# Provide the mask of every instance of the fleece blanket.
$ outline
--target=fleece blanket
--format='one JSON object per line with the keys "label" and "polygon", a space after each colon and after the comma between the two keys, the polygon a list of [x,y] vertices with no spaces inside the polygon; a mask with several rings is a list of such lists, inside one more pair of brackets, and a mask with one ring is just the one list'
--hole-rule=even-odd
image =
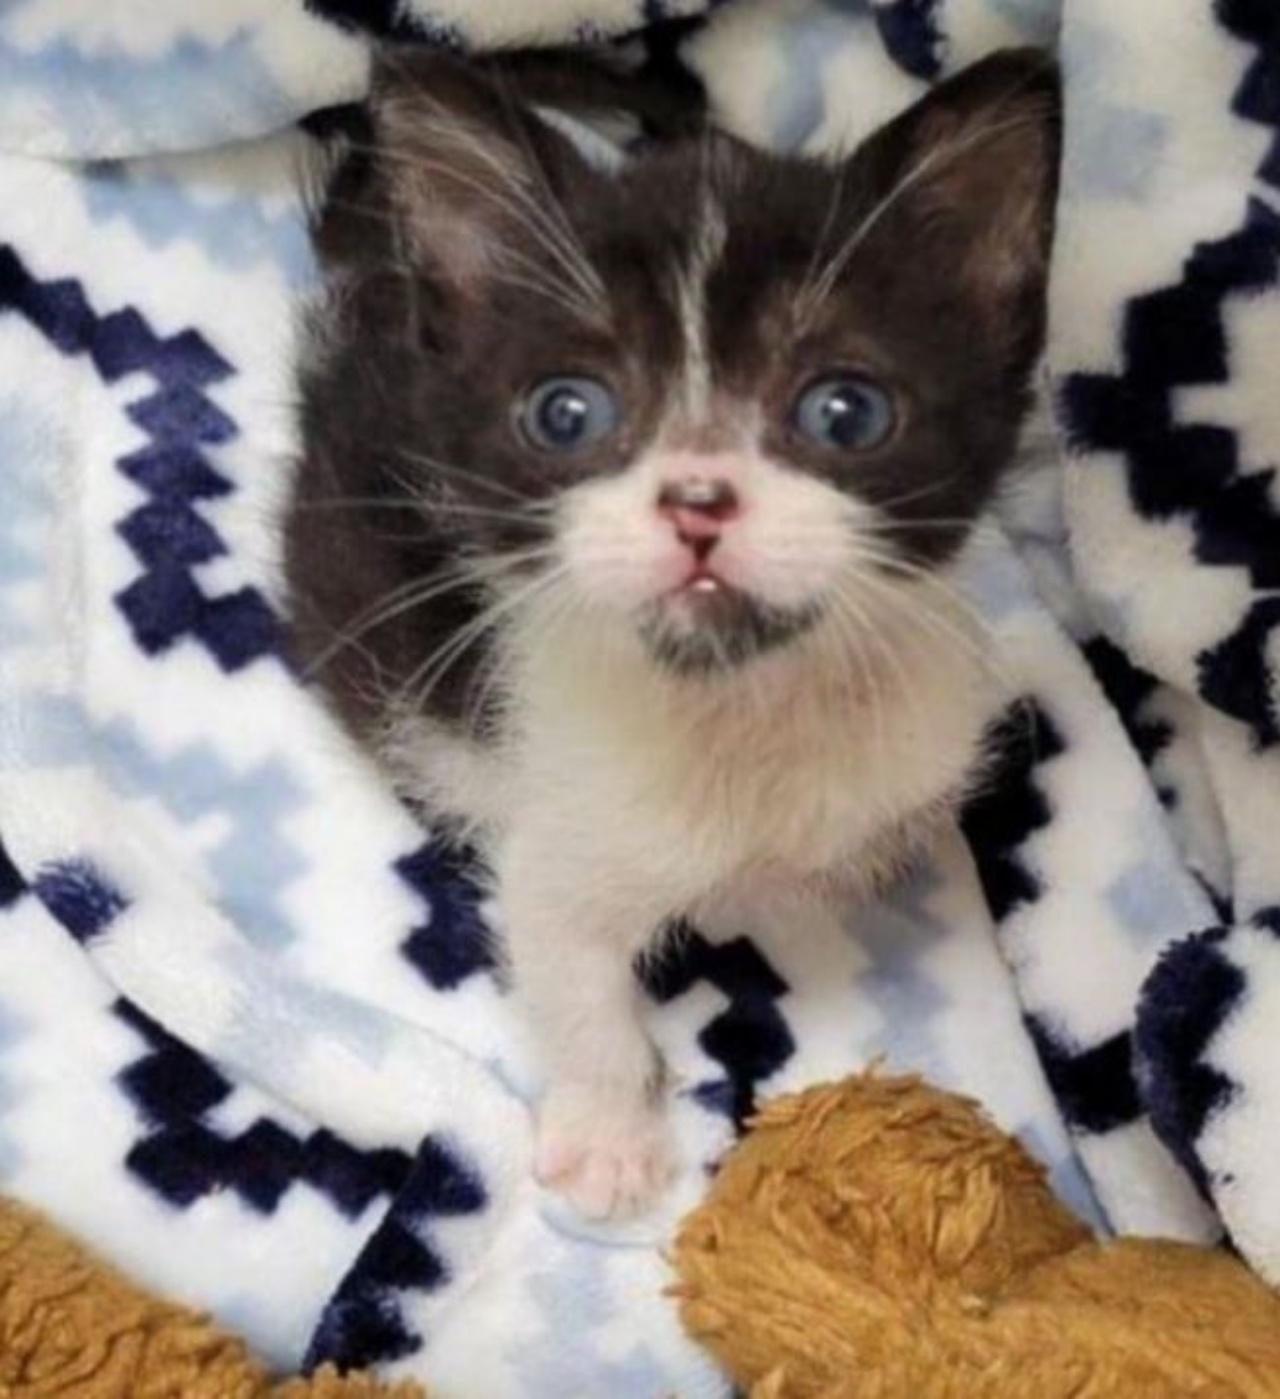
{"label": "fleece blanket", "polygon": [[[1280,1054],[1280,718],[1276,695],[1280,300],[1280,16],[1271,0],[732,0],[719,6],[672,0],[189,0],[189,4],[14,0],[0,7],[0,836],[0,1189],[39,1205],[142,1280],[237,1327],[281,1369],[331,1360],[420,1377],[446,1394],[526,1399],[724,1395],[726,1383],[678,1330],[662,1243],[760,1097],[885,1058],[979,1097],[1046,1162],[1061,1193],[1097,1227],[1231,1242],[1280,1283]],[[953,840],[837,940],[691,937],[650,980],[652,1030],[675,1071],[682,1178],[659,1214],[638,1225],[587,1230],[536,1189],[528,1171],[530,1106],[539,1090],[499,972],[500,916],[479,897],[469,869],[399,806],[282,661],[277,521],[293,453],[292,370],[299,302],[314,288],[304,198],[334,107],[361,97],[371,40],[469,45],[604,40],[676,20],[685,60],[704,77],[718,120],[750,141],[818,151],[850,144],[942,75],[1008,42],[1055,47],[1065,71],[1066,138],[1042,420],[1028,437],[1026,468],[968,554],[966,578],[1017,702],[998,716],[999,770]]]}

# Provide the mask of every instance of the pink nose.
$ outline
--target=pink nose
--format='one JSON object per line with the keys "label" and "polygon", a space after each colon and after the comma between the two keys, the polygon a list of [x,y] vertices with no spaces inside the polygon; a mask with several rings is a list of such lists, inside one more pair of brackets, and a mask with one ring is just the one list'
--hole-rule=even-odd
{"label": "pink nose", "polygon": [[708,556],[719,541],[724,524],[738,515],[741,507],[737,493],[729,482],[719,478],[687,477],[664,484],[658,498],[658,512],[671,522],[680,541],[690,548],[700,562]]}

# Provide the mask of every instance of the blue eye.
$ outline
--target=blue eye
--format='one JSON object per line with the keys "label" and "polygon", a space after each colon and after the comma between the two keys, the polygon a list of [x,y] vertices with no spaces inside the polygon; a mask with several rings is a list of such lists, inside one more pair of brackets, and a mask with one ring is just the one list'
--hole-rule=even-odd
{"label": "blue eye", "polygon": [[588,377],[564,376],[546,379],[535,386],[518,407],[518,421],[525,438],[539,450],[561,453],[575,452],[599,441],[615,430],[622,414],[614,392],[600,381]]}
{"label": "blue eye", "polygon": [[878,446],[888,439],[895,427],[895,415],[892,400],[887,392],[869,379],[851,376],[826,378],[810,386],[800,397],[795,407],[794,422],[799,431],[818,444],[846,451],[866,451]]}

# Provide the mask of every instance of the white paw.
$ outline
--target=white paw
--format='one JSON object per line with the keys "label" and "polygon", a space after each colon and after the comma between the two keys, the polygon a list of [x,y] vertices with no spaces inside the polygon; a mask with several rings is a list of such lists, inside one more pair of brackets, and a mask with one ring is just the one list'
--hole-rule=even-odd
{"label": "white paw", "polygon": [[534,1171],[540,1183],[565,1198],[586,1220],[622,1220],[641,1214],[657,1201],[674,1173],[665,1119],[659,1107],[610,1094],[573,1088],[551,1090],[539,1114]]}

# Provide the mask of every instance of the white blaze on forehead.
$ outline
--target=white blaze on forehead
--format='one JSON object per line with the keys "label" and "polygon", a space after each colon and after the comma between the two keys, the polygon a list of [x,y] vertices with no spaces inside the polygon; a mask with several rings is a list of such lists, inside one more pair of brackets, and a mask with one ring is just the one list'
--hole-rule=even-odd
{"label": "white blaze on forehead", "polygon": [[697,221],[691,238],[687,261],[678,280],[679,311],[684,352],[683,395],[685,412],[690,422],[698,422],[705,414],[711,398],[712,378],[708,339],[708,309],[707,286],[709,278],[724,249],[727,233],[724,211],[708,183],[704,180]]}

